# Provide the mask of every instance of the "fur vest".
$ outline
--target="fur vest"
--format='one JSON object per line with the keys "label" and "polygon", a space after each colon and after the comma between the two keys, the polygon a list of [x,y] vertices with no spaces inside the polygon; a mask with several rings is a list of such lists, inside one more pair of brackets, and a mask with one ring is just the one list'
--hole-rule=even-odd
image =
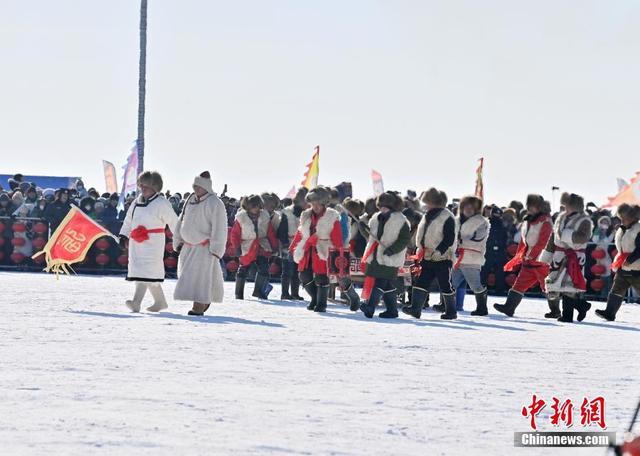
{"label": "fur vest", "polygon": [[[319,258],[322,260],[327,260],[329,255],[329,251],[331,244],[331,235],[335,222],[339,222],[340,218],[340,214],[335,210],[327,207],[325,213],[319,218],[315,227],[315,234],[317,238],[316,250]],[[300,262],[304,259],[306,241],[311,237],[311,225],[312,209],[307,209],[301,213],[299,230],[301,234],[300,240],[296,246],[293,254],[293,258],[296,263]]]}
{"label": "fur vest", "polygon": [[485,261],[486,245],[490,228],[488,220],[480,214],[477,214],[460,223],[460,218],[456,219],[459,226],[458,241],[458,249],[464,250],[463,257],[460,265],[477,266],[482,266]]}
{"label": "fur vest", "polygon": [[[405,225],[408,226],[408,221],[404,215],[400,212],[392,212],[383,229],[383,233],[379,240],[380,244],[377,248],[375,253],[377,263],[384,266],[399,268],[404,265],[406,256],[406,248],[394,255],[388,256],[383,253],[385,249],[393,244],[398,238],[401,230]],[[379,220],[380,212],[373,215],[369,223],[370,231],[373,235],[377,236],[379,227]],[[370,235],[365,252],[368,252],[374,242],[373,236]],[[371,263],[372,258],[371,256],[366,259],[365,263]]]}
{"label": "fur vest", "polygon": [[[454,216],[449,210],[445,208],[438,214],[434,220],[427,224],[426,219],[426,215],[422,217],[417,230],[416,240],[418,249],[430,249],[432,253],[425,254],[424,259],[428,261],[439,261],[452,260],[456,246],[456,242],[442,254],[435,249],[442,241],[444,237],[443,233],[445,222],[449,219],[455,220]],[[457,232],[457,223],[456,230]]]}
{"label": "fur vest", "polygon": [[[636,247],[636,240],[640,234],[640,222],[636,222],[630,227],[624,231],[619,227],[615,236],[615,243],[617,251],[627,254],[632,253]],[[622,270],[629,271],[640,271],[640,259],[639,259],[630,264],[624,263],[621,268]]]}
{"label": "fur vest", "polygon": [[243,256],[248,254],[252,244],[255,239],[258,238],[260,246],[264,251],[269,252],[273,250],[267,236],[269,227],[271,221],[269,213],[265,210],[261,210],[256,226],[245,210],[241,210],[236,215],[236,220],[240,225],[242,234],[241,235],[241,251]]}
{"label": "fur vest", "polygon": [[292,205],[287,207],[282,210],[282,215],[286,216],[287,224],[288,237],[290,241],[293,239],[298,229],[300,218],[295,215],[294,210],[294,206]]}

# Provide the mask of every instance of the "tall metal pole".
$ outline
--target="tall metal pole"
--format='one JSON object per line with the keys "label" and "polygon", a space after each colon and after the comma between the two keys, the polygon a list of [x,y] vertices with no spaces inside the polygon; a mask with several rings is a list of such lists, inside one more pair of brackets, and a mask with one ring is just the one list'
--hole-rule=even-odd
{"label": "tall metal pole", "polygon": [[146,92],[145,88],[146,80],[146,63],[147,21],[147,0],[141,0],[140,17],[140,45],[139,68],[139,84],[138,125],[137,143],[138,165],[138,173],[142,172],[144,168],[144,154],[145,142],[144,137],[145,115],[145,100]]}

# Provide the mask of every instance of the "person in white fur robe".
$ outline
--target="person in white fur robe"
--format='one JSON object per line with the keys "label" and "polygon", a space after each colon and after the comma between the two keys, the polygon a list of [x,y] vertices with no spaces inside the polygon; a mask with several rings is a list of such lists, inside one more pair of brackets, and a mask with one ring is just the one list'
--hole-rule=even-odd
{"label": "person in white fur robe", "polygon": [[210,173],[206,171],[195,178],[193,185],[194,192],[184,206],[175,231],[173,240],[175,249],[180,252],[178,266],[178,280],[174,293],[174,300],[193,301],[193,308],[187,314],[202,316],[213,302],[218,303],[223,302],[223,276],[220,261],[225,251],[228,230],[226,209],[223,203],[213,191]]}
{"label": "person in white fur robe", "polygon": [[129,257],[127,280],[136,282],[136,286],[133,299],[125,301],[127,306],[132,312],[139,312],[144,296],[148,288],[154,300],[154,304],[146,309],[152,312],[158,312],[168,307],[161,285],[165,277],[164,259],[165,245],[165,229],[167,225],[172,232],[177,222],[177,217],[171,205],[161,193],[163,183],[161,175],[156,172],[144,171],[138,178],[139,195],[129,208],[120,231],[120,245],[128,249]]}

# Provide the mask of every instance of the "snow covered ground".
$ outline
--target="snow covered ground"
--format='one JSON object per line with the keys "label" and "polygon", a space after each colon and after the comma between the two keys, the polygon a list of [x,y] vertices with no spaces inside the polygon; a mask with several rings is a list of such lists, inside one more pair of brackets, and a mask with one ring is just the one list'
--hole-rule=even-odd
{"label": "snow covered ground", "polygon": [[[529,299],[519,306],[517,319],[471,317],[465,312],[457,321],[443,322],[431,311],[418,322],[403,315],[398,321],[370,320],[334,304],[324,316],[306,310],[303,303],[234,301],[232,283],[226,283],[227,302],[213,306],[206,317],[186,317],[189,304],[170,301],[170,310],[160,314],[129,314],[123,304],[132,292],[132,285],[113,277],[60,277],[38,274],[0,273],[0,455],[140,454],[167,455],[208,454],[428,454],[558,454],[603,455],[604,449],[526,449],[513,447],[513,431],[529,431],[528,419],[520,415],[521,408],[530,403],[533,392],[550,402],[552,397],[571,398],[578,408],[583,397],[605,396],[607,430],[618,431],[627,426],[640,390],[640,306],[624,305],[617,321],[606,325],[591,313],[582,324],[567,325],[543,319],[546,303]],[[540,430],[551,430],[548,406],[538,417]],[[167,281],[164,291],[170,296],[176,282]],[[277,284],[271,296],[280,296]]]}

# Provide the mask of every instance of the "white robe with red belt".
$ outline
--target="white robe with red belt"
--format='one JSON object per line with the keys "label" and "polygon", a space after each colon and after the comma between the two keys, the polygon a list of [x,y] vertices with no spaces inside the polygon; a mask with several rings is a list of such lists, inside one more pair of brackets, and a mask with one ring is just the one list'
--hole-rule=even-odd
{"label": "white robe with red belt", "polygon": [[220,260],[225,252],[228,232],[226,210],[221,200],[214,194],[207,194],[198,200],[194,195],[184,207],[173,237],[174,248],[181,247],[178,265],[178,280],[174,293],[174,299],[205,304],[222,302],[224,297],[223,275]]}
{"label": "white robe with red belt", "polygon": [[[172,206],[161,194],[157,194],[145,201],[141,195],[131,204],[123,222],[120,234],[129,238],[129,255],[128,272],[126,280],[131,281],[154,282],[163,282],[165,277],[164,257],[165,247],[165,227],[168,226],[170,230],[174,231],[178,219]],[[148,233],[148,239],[138,242],[131,238],[131,232],[141,225],[148,230],[162,229],[162,233]]]}

